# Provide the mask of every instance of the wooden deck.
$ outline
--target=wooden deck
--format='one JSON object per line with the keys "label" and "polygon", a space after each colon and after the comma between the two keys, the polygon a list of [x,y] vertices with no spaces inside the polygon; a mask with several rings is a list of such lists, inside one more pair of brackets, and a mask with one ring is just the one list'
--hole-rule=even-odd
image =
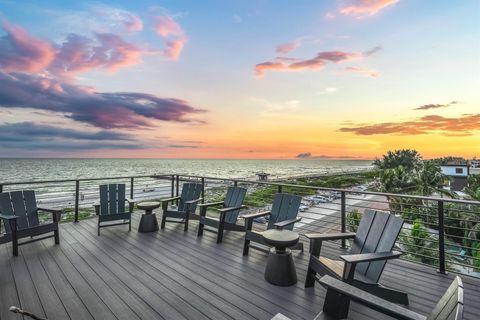
{"label": "wooden deck", "polygon": [[[102,229],[102,236],[96,236],[96,219],[61,225],[61,244],[56,247],[51,239],[21,247],[20,256],[15,258],[11,256],[10,244],[0,246],[0,319],[22,319],[18,315],[7,312],[10,306],[15,305],[51,319],[269,319],[278,311],[294,319],[312,319],[321,310],[325,291],[319,284],[309,289],[303,288],[308,254],[294,253],[299,281],[296,286],[283,288],[271,285],[262,278],[266,260],[266,254],[253,249],[248,257],[242,257],[243,236],[238,233],[226,232],[223,245],[216,245],[213,233],[208,233],[197,239],[195,221],[187,234],[182,231],[183,225],[167,224],[166,230],[157,233],[141,234],[135,231],[138,224],[139,213],[135,213],[131,233],[123,226]],[[426,315],[448,286],[453,276],[444,276],[436,273],[433,269],[402,261],[388,264],[381,281],[386,285],[407,291],[411,300],[410,308]],[[465,300],[465,319],[480,319],[480,279],[463,277],[466,289]],[[350,314],[351,319],[382,319],[380,315],[352,303]],[[338,244],[325,245],[325,252],[335,256],[339,251]]]}

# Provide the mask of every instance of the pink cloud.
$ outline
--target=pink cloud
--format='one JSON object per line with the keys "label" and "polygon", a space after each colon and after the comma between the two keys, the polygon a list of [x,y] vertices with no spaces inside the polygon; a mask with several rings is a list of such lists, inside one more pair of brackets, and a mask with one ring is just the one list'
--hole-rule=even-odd
{"label": "pink cloud", "polygon": [[389,122],[369,124],[360,124],[349,127],[340,128],[339,131],[344,132],[350,132],[359,135],[397,134],[398,135],[414,135],[438,133],[450,136],[467,136],[476,134],[480,128],[480,114],[472,114],[468,115],[464,115],[456,118],[451,118],[434,115],[429,115],[409,121],[397,122]]}
{"label": "pink cloud", "polygon": [[32,36],[19,26],[11,24],[7,22],[2,22],[1,27],[5,30],[6,35],[0,38],[0,68],[7,72],[15,71],[30,72],[38,72],[48,66],[55,56],[55,51],[50,43],[39,39]]}
{"label": "pink cloud", "polygon": [[183,49],[184,45],[184,41],[182,40],[175,40],[173,41],[167,41],[166,48],[164,51],[164,55],[170,59],[173,60],[177,60],[181,53]]}
{"label": "pink cloud", "polygon": [[384,9],[399,2],[401,0],[353,0],[349,4],[344,6],[340,8],[340,13],[346,15],[350,15],[358,17],[372,16]]}
{"label": "pink cloud", "polygon": [[153,25],[154,29],[158,35],[166,40],[166,48],[162,52],[166,57],[172,60],[177,60],[179,57],[185,45],[187,38],[183,29],[173,18],[169,16],[164,15],[155,17]]}
{"label": "pink cloud", "polygon": [[284,71],[286,68],[287,64],[286,64],[282,62],[262,62],[264,63],[260,63],[255,66],[255,74],[258,76],[262,76],[264,75],[266,71],[270,70],[277,71]]}
{"label": "pink cloud", "polygon": [[154,18],[154,29],[157,33],[159,35],[164,38],[170,36],[181,36],[184,34],[183,30],[179,24],[172,18],[168,16],[158,16]]}
{"label": "pink cloud", "polygon": [[346,67],[341,71],[337,74],[354,73],[355,73],[366,76],[367,77],[371,77],[375,78],[379,76],[379,74],[376,70],[362,67]]}
{"label": "pink cloud", "polygon": [[329,51],[319,52],[314,58],[301,60],[302,59],[286,58],[280,57],[275,59],[274,61],[269,61],[257,64],[255,67],[255,74],[258,76],[263,76],[266,71],[291,71],[314,70],[320,70],[324,68],[327,63],[334,63],[334,64],[347,62],[362,59],[371,55],[381,49],[380,47],[376,47],[364,53],[360,52]]}
{"label": "pink cloud", "polygon": [[296,49],[301,46],[301,41],[298,39],[294,40],[294,41],[278,45],[276,48],[276,52],[278,53],[285,54],[295,50]]}
{"label": "pink cloud", "polygon": [[50,68],[54,73],[63,74],[71,74],[88,71],[92,69],[105,69],[109,71],[114,72],[123,67],[139,63],[142,53],[141,49],[134,45],[123,40],[118,36],[113,34],[97,33],[95,41],[91,39],[75,34],[70,34],[59,49],[56,57]]}
{"label": "pink cloud", "polygon": [[127,29],[127,31],[131,33],[135,33],[140,31],[143,30],[143,21],[138,17],[134,15],[132,15],[128,17],[130,18],[125,20],[125,25]]}

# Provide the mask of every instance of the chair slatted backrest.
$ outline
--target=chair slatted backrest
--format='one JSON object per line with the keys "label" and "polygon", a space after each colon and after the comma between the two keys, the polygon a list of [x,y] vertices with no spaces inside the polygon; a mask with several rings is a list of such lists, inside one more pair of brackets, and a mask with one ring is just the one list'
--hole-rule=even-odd
{"label": "chair slatted backrest", "polygon": [[[241,187],[232,187],[232,186],[228,188],[226,196],[224,200],[223,208],[227,208],[240,207],[243,203],[247,190]],[[240,210],[240,209],[228,212],[225,217],[225,222],[233,224],[236,223]]]}
{"label": "chair slatted backrest", "polygon": [[[366,209],[363,214],[350,252],[352,254],[368,253],[391,252],[403,225],[403,219],[385,212],[375,211]],[[378,282],[386,262],[385,260],[382,261],[368,262],[356,264],[355,274],[360,274],[364,276],[372,282]]]}
{"label": "chair slatted backrest", "polygon": [[[6,215],[14,215],[18,216],[17,221],[17,230],[26,229],[38,226],[39,224],[37,205],[34,191],[30,190],[26,190],[24,191],[17,191],[0,193],[0,213]],[[5,223],[5,230],[8,234],[11,232],[9,223]]]}
{"label": "chair slatted backrest", "polygon": [[[271,229],[275,227],[274,224],[280,222],[287,220],[295,219],[297,217],[302,198],[300,196],[282,193],[277,193],[274,198],[273,202],[269,221],[267,229]],[[284,230],[292,230],[294,226],[293,224],[285,227]]]}
{"label": "chair slatted backrest", "polygon": [[464,289],[462,281],[460,277],[456,276],[454,280],[428,317],[427,316],[427,320],[463,320],[463,301]]}
{"label": "chair slatted backrest", "polygon": [[124,184],[107,184],[105,185],[100,185],[99,189],[100,191],[100,208],[99,215],[109,215],[125,213],[125,200],[126,202],[125,193],[126,188]]}
{"label": "chair slatted backrest", "polygon": [[[189,201],[195,200],[199,198],[200,198],[202,191],[202,184],[200,183],[183,183],[182,188],[181,197],[178,206],[178,211],[183,212],[187,211],[187,207],[186,202]],[[196,209],[197,205],[197,203],[196,203],[190,206],[190,213],[194,213]]]}

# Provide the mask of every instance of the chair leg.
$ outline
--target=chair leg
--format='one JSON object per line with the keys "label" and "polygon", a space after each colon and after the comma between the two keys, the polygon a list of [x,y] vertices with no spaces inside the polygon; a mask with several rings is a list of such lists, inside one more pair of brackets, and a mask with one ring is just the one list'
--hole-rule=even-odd
{"label": "chair leg", "polygon": [[349,311],[350,298],[341,294],[328,287],[323,307],[323,312],[334,319],[347,319]]}
{"label": "chair leg", "polygon": [[305,288],[314,287],[315,283],[315,278],[316,272],[312,269],[309,267],[308,267],[306,279],[305,284]]}
{"label": "chair leg", "polygon": [[199,223],[198,228],[197,237],[199,237],[203,235],[204,228],[204,224],[200,222]]}
{"label": "chair leg", "polygon": [[13,254],[15,257],[18,256],[18,245],[17,230],[17,226],[16,221],[12,220],[15,222],[11,224],[10,225],[11,228],[13,224],[12,233],[12,246]]}
{"label": "chair leg", "polygon": [[184,223],[184,232],[187,232],[188,231],[189,219],[189,215],[187,211],[186,217]]}
{"label": "chair leg", "polygon": [[59,230],[57,229],[55,230],[54,231],[54,238],[55,244],[58,244],[56,245],[60,244]]}
{"label": "chair leg", "polygon": [[129,233],[131,230],[131,218],[129,221]]}
{"label": "chair leg", "polygon": [[248,255],[249,251],[250,240],[245,239],[244,244],[243,252],[243,256],[244,256]]}
{"label": "chair leg", "polygon": [[217,236],[217,244],[222,242],[223,238],[223,235],[224,227],[221,222],[219,225]]}
{"label": "chair leg", "polygon": [[167,215],[165,211],[164,210],[162,217],[161,225],[161,229],[164,229],[165,228],[166,218]]}
{"label": "chair leg", "polygon": [[100,236],[100,222],[98,222],[97,229],[97,235]]}

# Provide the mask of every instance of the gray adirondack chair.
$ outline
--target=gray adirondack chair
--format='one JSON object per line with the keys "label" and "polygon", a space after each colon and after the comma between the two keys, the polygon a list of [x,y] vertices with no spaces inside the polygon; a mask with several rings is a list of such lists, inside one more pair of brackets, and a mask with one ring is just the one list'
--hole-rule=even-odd
{"label": "gray adirondack chair", "polygon": [[[34,191],[28,190],[23,191],[17,191],[0,193],[0,217],[4,223],[5,233],[0,238],[0,244],[12,241],[13,255],[18,257],[18,246],[53,237],[56,245],[60,243],[59,234],[58,223],[60,219],[61,210],[48,208],[41,208],[37,207],[36,199]],[[44,211],[52,214],[52,223],[40,224],[38,216],[38,211]],[[24,238],[31,238],[28,240],[20,242],[18,241]],[[46,235],[41,237],[35,236]]]}
{"label": "gray adirondack chair", "polygon": [[[351,300],[395,319],[412,320],[463,320],[464,298],[464,289],[462,281],[460,277],[456,276],[452,283],[428,316],[422,315],[373,295],[359,289],[344,282],[326,275],[318,281],[327,288],[327,291],[322,312],[316,316],[314,320],[344,319],[348,317],[349,305]],[[281,314],[277,314],[272,320],[289,320],[289,318]]]}
{"label": "gray adirondack chair", "polygon": [[[189,220],[198,220],[199,216],[195,214],[196,209],[198,203],[202,200],[201,196],[203,187],[201,183],[184,183],[182,186],[182,191],[180,196],[166,199],[162,199],[162,204],[163,214],[161,224],[161,229],[165,228],[165,222],[180,223],[184,223],[184,231],[188,231]],[[168,204],[172,202],[178,200],[178,205],[176,209],[169,208]],[[174,218],[172,219],[167,219],[168,218]]]}
{"label": "gray adirondack chair", "polygon": [[[298,212],[301,202],[302,197],[294,195],[282,193],[277,193],[274,198],[271,210],[268,211],[250,214],[243,216],[245,220],[245,231],[246,231],[244,243],[243,256],[248,254],[251,242],[265,246],[267,246],[263,239],[262,232],[259,232],[252,230],[253,222],[255,218],[266,216],[269,216],[269,221],[267,226],[267,230],[275,228],[275,229],[292,230],[295,223],[302,219],[297,217]],[[299,242],[295,247],[291,247],[290,249],[298,249],[303,251],[303,243]],[[250,247],[268,252],[269,248],[267,249],[254,245]]]}
{"label": "gray adirondack chair", "polygon": [[[403,225],[403,219],[385,212],[365,210],[356,233],[319,234],[311,233],[305,235],[310,241],[310,257],[306,280],[305,287],[313,287],[316,279],[316,274],[333,276],[361,289],[393,302],[408,305],[408,297],[406,293],[384,287],[378,283],[384,268],[388,260],[401,257],[401,253],[392,251],[397,238]],[[340,256],[340,260],[332,260],[320,255],[321,247],[324,240],[354,239],[349,254]]]}
{"label": "gray adirondack chair", "polygon": [[[100,201],[94,205],[96,213],[98,217],[97,232],[100,236],[100,228],[122,225],[129,225],[129,231],[131,231],[131,215],[133,211],[134,201],[125,196],[125,191],[126,189],[125,184],[106,184],[106,185],[99,185]],[[125,203],[128,202],[128,209],[126,208]],[[120,221],[122,222],[111,223],[116,221]]]}
{"label": "gray adirondack chair", "polygon": [[[222,243],[224,230],[245,232],[244,226],[236,224],[240,210],[246,206],[242,205],[247,191],[245,188],[232,186],[228,188],[224,201],[218,201],[220,202],[200,204],[200,218],[197,236],[202,236],[204,231],[205,230],[215,232],[217,233],[217,243]],[[220,215],[217,219],[217,217],[207,216],[207,209],[211,207],[218,207],[222,206],[218,211]],[[205,228],[205,226],[209,227],[211,228]]]}

